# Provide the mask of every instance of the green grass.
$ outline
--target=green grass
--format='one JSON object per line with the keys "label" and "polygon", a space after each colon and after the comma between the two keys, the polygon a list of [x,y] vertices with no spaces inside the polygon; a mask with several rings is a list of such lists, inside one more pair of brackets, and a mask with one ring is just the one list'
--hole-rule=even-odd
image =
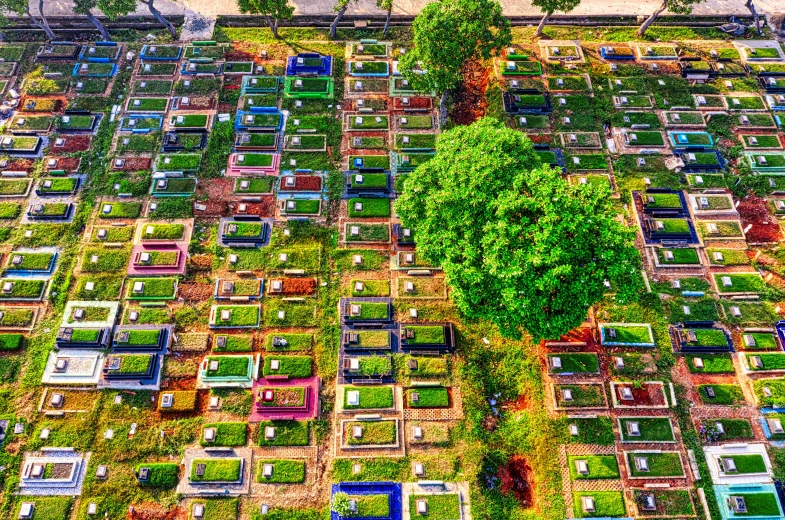
{"label": "green grass", "polygon": [[189,516],[189,520],[215,520],[236,519],[239,507],[239,498],[218,498],[216,499],[199,499],[191,502],[191,509],[195,503],[200,503],[204,505],[204,517],[197,519],[193,518],[193,515]]}
{"label": "green grass", "polygon": [[[268,299],[264,307],[264,322],[265,326],[281,326],[279,327],[292,326],[309,327],[318,325],[314,314],[315,306],[310,302],[306,301],[302,303],[296,302],[287,302],[280,299]],[[279,318],[279,311],[284,311],[284,318]]]}
{"label": "green grass", "polygon": [[[320,211],[321,201],[318,199],[290,199],[285,202],[285,208],[284,212],[287,214],[294,214],[317,215]],[[290,208],[288,204],[293,201],[294,203],[294,208]]]}
{"label": "green grass", "polygon": [[746,455],[725,455],[720,458],[726,459],[725,458],[733,459],[736,464],[737,471],[730,474],[750,474],[767,473],[767,468],[763,456],[759,454],[748,454]]}
{"label": "green grass", "polygon": [[[600,479],[614,479],[620,476],[617,460],[615,455],[570,455],[567,457],[571,480]],[[588,474],[582,474],[577,471],[576,462],[580,460],[586,461],[588,468]]]}
{"label": "green grass", "polygon": [[[172,224],[157,223],[153,224],[147,224],[143,227],[142,236],[143,239],[165,240],[177,240],[182,239],[184,235],[185,227],[183,224]],[[150,232],[150,228],[152,228],[152,232]]]}
{"label": "green grass", "polygon": [[[675,440],[672,426],[669,418],[663,417],[652,418],[642,417],[636,418],[619,418],[619,429],[622,440],[636,442],[669,442]],[[627,428],[630,422],[637,422],[639,426],[641,436],[629,436]]]}
{"label": "green grass", "polygon": [[[266,341],[266,351],[310,351],[313,345],[313,335],[309,333],[283,333],[273,332],[268,334]],[[283,339],[288,343],[284,346],[273,346],[273,337],[278,337]]]}
{"label": "green grass", "polygon": [[[626,453],[630,469],[630,476],[635,477],[659,477],[680,476],[684,475],[684,470],[679,453],[675,452],[653,452],[639,453]],[[648,460],[649,468],[648,472],[636,470],[634,458],[637,456],[645,456]]]}
{"label": "green grass", "polygon": [[[765,284],[760,275],[756,273],[755,274],[723,273],[714,274],[719,293],[759,293],[765,291]],[[722,281],[722,278],[728,276],[731,281],[731,286],[725,286]]]}
{"label": "green grass", "polygon": [[[548,362],[549,370],[553,373],[595,373],[599,372],[599,362],[596,354],[592,353],[560,353],[556,354],[548,354]],[[559,357],[563,367],[559,369],[553,368],[552,357]]]}
{"label": "green grass", "polygon": [[[347,242],[389,242],[390,238],[390,229],[388,224],[373,224],[347,223],[345,235]],[[352,235],[350,231],[353,226],[359,228],[359,235]]]}
{"label": "green grass", "polygon": [[[352,198],[347,201],[347,205],[349,217],[358,218],[378,218],[389,217],[391,213],[391,207],[390,200],[386,198]],[[356,204],[362,204],[361,210],[357,208]]]}
{"label": "green grass", "polygon": [[153,360],[150,354],[115,354],[114,357],[118,357],[122,360],[120,366],[117,372],[123,374],[143,374],[147,373]]}
{"label": "green grass", "polygon": [[[258,462],[258,468],[256,481],[262,483],[301,483],[305,481],[305,461],[295,460],[273,459],[260,459]],[[268,478],[262,475],[264,466],[272,463],[273,467],[272,476]]]}
{"label": "green grass", "polygon": [[[556,385],[557,398],[559,406],[565,408],[596,407],[605,405],[604,391],[601,385]],[[564,401],[560,392],[564,389],[568,389],[572,391],[573,401]]]}
{"label": "green grass", "polygon": [[[215,325],[225,327],[252,327],[257,325],[259,321],[259,307],[252,305],[233,305],[223,306],[224,305],[215,307]],[[223,310],[230,310],[231,314],[228,320],[223,320],[221,316]]]}
{"label": "green grass", "polygon": [[[390,295],[389,280],[362,280],[352,279],[350,282],[351,296],[358,297],[386,297]],[[359,291],[357,287],[358,282],[363,284],[363,290]]]}
{"label": "green grass", "polygon": [[[743,334],[742,338],[741,347],[745,350],[774,350],[779,348],[774,334],[768,333],[760,333],[748,332]],[[743,338],[748,335],[751,336],[754,341],[754,345],[747,346]]]}
{"label": "green grass", "polygon": [[[727,249],[717,249],[707,248],[706,252],[712,265],[726,265],[730,266],[741,265],[749,265],[750,261],[745,250]],[[718,260],[714,254],[719,253],[722,255],[722,260]]]}
{"label": "green grass", "polygon": [[[415,387],[406,391],[407,405],[413,408],[443,408],[448,407],[450,403],[449,394],[447,388],[441,387]],[[418,400],[413,400],[416,393]]]}
{"label": "green grass", "polygon": [[[233,482],[241,479],[241,459],[193,459],[191,468],[190,479],[191,482]],[[202,476],[196,475],[196,468],[198,464],[205,464],[205,470]]]}
{"label": "green grass", "polygon": [[[392,408],[394,404],[393,392],[393,388],[388,386],[371,387],[363,386],[345,386],[343,389],[344,394],[343,399],[343,407],[348,410],[359,409],[383,409]],[[348,393],[351,391],[359,391],[359,405],[348,405]]]}
{"label": "green grass", "polygon": [[723,441],[734,440],[750,439],[754,438],[752,427],[749,420],[745,419],[733,419],[724,418],[720,419],[702,420],[702,426],[708,430],[716,429],[716,424],[721,422],[725,433],[719,436],[719,440]]}
{"label": "green grass", "polygon": [[[154,298],[171,299],[175,297],[176,278],[134,278],[129,280],[126,291],[126,299],[149,298]],[[142,293],[134,293],[134,283],[139,282],[144,283],[144,288]]]}
{"label": "green grass", "polygon": [[2,333],[0,336],[0,351],[14,350],[20,348],[22,345],[24,338],[23,334],[16,334]]}
{"label": "green grass", "polygon": [[445,344],[445,336],[444,327],[439,325],[406,325],[402,334],[403,338],[407,333],[406,331],[414,331],[414,338],[406,338],[407,344],[415,345],[420,344]]}
{"label": "green grass", "polygon": [[131,98],[128,103],[127,107],[128,111],[160,112],[164,112],[167,108],[168,102],[168,98]]}
{"label": "green grass", "polygon": [[[261,446],[307,446],[309,443],[309,423],[302,421],[293,421],[286,420],[282,421],[263,421],[259,423],[257,443]],[[276,428],[275,439],[265,439],[265,429],[268,425]]]}
{"label": "green grass", "polygon": [[[652,343],[652,334],[651,329],[647,326],[617,325],[604,325],[605,335],[605,342],[628,344],[635,344]],[[609,327],[616,330],[616,338],[611,338],[608,332]]]}
{"label": "green grass", "polygon": [[[141,212],[141,203],[137,202],[112,202],[110,203],[101,203],[99,209],[99,214],[100,218],[137,218]],[[104,212],[107,205],[110,208],[108,212]]]}
{"label": "green grass", "polygon": [[[697,389],[702,402],[705,404],[722,405],[732,405],[742,403],[744,402],[744,397],[740,387],[737,385],[732,385],[714,384],[712,385],[698,385]],[[713,398],[708,397],[706,391],[707,387],[712,387],[715,393],[715,397]]]}
{"label": "green grass", "polygon": [[[598,417],[576,418],[564,418],[561,425],[570,443],[579,444],[590,444],[608,446],[614,445],[616,439],[613,429],[613,422],[611,418],[603,416]],[[578,428],[578,434],[574,436],[569,433],[569,425],[575,424]]]}
{"label": "green grass", "polygon": [[738,514],[734,514],[734,517],[742,517],[746,516],[753,517],[778,517],[780,513],[779,501],[774,493],[738,493],[734,492],[733,496],[743,497],[747,506],[747,511],[746,515]]}
{"label": "green grass", "polygon": [[[272,355],[264,357],[263,376],[265,377],[278,375],[281,376],[285,375],[295,379],[300,378],[309,378],[312,374],[312,360],[310,356],[279,356]],[[277,370],[271,370],[271,361],[276,360],[281,364]]]}
{"label": "green grass", "polygon": [[218,369],[214,371],[207,370],[207,377],[211,378],[226,377],[247,377],[249,372],[249,366],[253,362],[248,356],[208,356],[206,359],[208,366],[211,361],[215,360],[219,361]]}
{"label": "green grass", "polygon": [[[616,491],[589,491],[577,492],[573,492],[573,509],[574,515],[578,518],[603,517],[620,517],[625,515],[627,511],[624,499],[622,492]],[[583,496],[589,496],[594,498],[595,504],[595,512],[585,512],[583,509],[582,500]]]}
{"label": "green grass", "polygon": [[171,488],[177,485],[179,477],[179,465],[175,463],[144,463],[136,466],[135,471],[138,475],[140,468],[145,467],[150,469],[148,481],[140,482],[139,485],[160,488]]}
{"label": "green grass", "polygon": [[[700,264],[700,260],[697,253],[696,249],[690,248],[677,248],[673,249],[665,248],[658,248],[657,250],[658,261],[662,264],[691,265]],[[665,257],[666,251],[671,253],[674,257],[671,259]]]}
{"label": "green grass", "polygon": [[[8,256],[6,264],[6,270],[19,270],[42,271],[48,270],[54,257],[54,253],[36,253],[12,251]],[[13,262],[15,256],[18,256],[22,258],[21,263],[15,264]]]}
{"label": "green grass", "polygon": [[228,447],[245,446],[247,443],[247,424],[243,422],[221,422],[219,423],[211,423],[203,425],[203,429],[212,428],[216,429],[214,442],[205,442],[203,433],[200,439],[200,444],[203,446]]}
{"label": "green grass", "polygon": [[32,520],[69,520],[71,516],[71,512],[74,500],[70,497],[53,497],[26,496],[19,499],[18,504],[15,508],[15,514],[11,518],[19,518],[19,512],[21,508],[22,502],[30,502],[34,503],[33,514]]}
{"label": "green grass", "polygon": [[462,516],[460,504],[460,499],[458,494],[431,495],[423,495],[411,494],[409,497],[409,510],[412,511],[412,519],[420,515],[416,515],[417,507],[417,501],[423,499],[427,500],[427,507],[428,513],[424,516],[429,520],[460,520]]}
{"label": "green grass", "polygon": [[[665,143],[664,139],[661,133],[656,131],[640,131],[637,130],[633,131],[628,131],[627,134],[629,137],[629,144],[632,146],[663,146]],[[631,139],[633,134],[635,135],[636,139]]]}
{"label": "green grass", "polygon": [[[243,335],[216,335],[213,339],[213,352],[250,352],[253,348],[253,339],[251,336]],[[218,347],[218,340],[219,336],[225,338],[225,347]]]}
{"label": "green grass", "polygon": [[[395,422],[391,421],[353,421],[345,424],[344,434],[347,438],[348,445],[385,445],[394,444],[397,439],[397,427]],[[352,435],[352,430],[354,426],[362,426],[363,430],[363,437],[358,439]]]}
{"label": "green grass", "polygon": [[[747,363],[751,371],[770,370],[785,370],[785,353],[777,352],[779,353],[765,353],[747,354]],[[753,355],[759,357],[763,365],[762,368],[758,368],[753,365],[750,359]]]}
{"label": "green grass", "polygon": [[[691,373],[721,374],[726,373],[735,373],[733,363],[730,354],[699,354],[687,355],[685,359],[688,367]],[[694,363],[694,358],[699,358],[703,360],[704,366],[701,368],[697,368]]]}
{"label": "green grass", "polygon": [[0,286],[9,281],[13,282],[13,287],[10,293],[0,292],[0,299],[38,298],[43,292],[46,285],[46,280],[11,279],[3,278],[0,282]]}

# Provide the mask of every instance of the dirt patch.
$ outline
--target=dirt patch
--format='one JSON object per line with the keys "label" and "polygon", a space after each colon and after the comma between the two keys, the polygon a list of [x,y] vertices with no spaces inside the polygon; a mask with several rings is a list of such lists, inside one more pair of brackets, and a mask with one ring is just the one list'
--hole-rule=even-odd
{"label": "dirt patch", "polygon": [[225,201],[205,200],[199,200],[194,207],[194,215],[198,217],[213,218],[225,217],[230,215],[229,205]]}
{"label": "dirt patch", "polygon": [[282,280],[283,284],[283,289],[280,294],[285,296],[306,295],[311,295],[315,293],[316,289],[316,279],[312,278],[286,278]]}
{"label": "dirt patch", "polygon": [[[262,196],[260,202],[255,202],[231,203],[228,205],[230,210],[239,215],[256,215],[260,217],[273,217],[275,214],[275,198],[272,196]],[[240,206],[241,204],[245,206],[242,209]]]}
{"label": "dirt patch", "polygon": [[212,109],[215,105],[215,99],[205,96],[198,96],[194,97],[189,97],[189,105],[180,105],[180,109],[185,110],[208,110]]}
{"label": "dirt patch", "polygon": [[316,191],[321,191],[322,183],[321,177],[312,175],[295,175],[295,186],[287,186],[283,182],[278,191],[294,192],[301,191],[307,191],[311,192]]}
{"label": "dirt patch", "polygon": [[126,520],[185,520],[187,517],[187,512],[178,508],[170,511],[161,505],[156,503],[145,503],[136,505],[130,507]]}
{"label": "dirt patch", "polygon": [[546,144],[550,145],[552,142],[552,134],[528,134],[529,139],[535,144]]}
{"label": "dirt patch", "polygon": [[91,144],[91,136],[77,135],[79,136],[69,136],[61,137],[64,141],[61,146],[57,146],[53,140],[50,150],[54,153],[70,153],[74,152],[85,151],[89,149]]}
{"label": "dirt patch", "polygon": [[17,159],[11,161],[5,169],[7,171],[25,171],[29,173],[32,169],[34,165],[34,161],[27,159]]}
{"label": "dirt patch", "polygon": [[513,401],[508,402],[503,408],[508,411],[513,412],[526,411],[531,409],[532,404],[527,395],[521,393],[518,398]]}
{"label": "dirt patch", "polygon": [[646,384],[639,387],[632,386],[633,401],[622,401],[620,393],[621,388],[629,385],[620,385],[615,388],[616,396],[618,401],[626,406],[659,406],[666,405],[665,397],[663,392],[663,388],[659,385],[653,384]]}
{"label": "dirt patch", "polygon": [[[54,157],[48,156],[44,157],[43,161],[47,168],[47,171],[56,170],[63,170],[69,173],[75,172],[78,170],[81,159],[76,157]],[[57,164],[51,167],[47,163],[52,159],[57,159]]]}
{"label": "dirt patch", "polygon": [[764,199],[754,195],[750,195],[740,202],[737,208],[741,218],[743,228],[746,229],[745,236],[748,242],[755,243],[777,242],[783,237],[779,225],[776,221],[770,214],[768,205]]}
{"label": "dirt patch", "polygon": [[213,263],[213,255],[194,255],[189,258],[188,265],[189,269],[204,270],[211,270]]}
{"label": "dirt patch", "polygon": [[208,284],[186,282],[178,284],[178,292],[177,294],[178,298],[187,301],[206,301],[212,296],[213,286]]}
{"label": "dirt patch", "polygon": [[452,95],[454,103],[451,108],[450,118],[458,125],[468,125],[484,116],[487,108],[487,103],[485,97],[488,81],[489,70],[479,61],[473,60],[464,64],[463,71],[463,80]]}
{"label": "dirt patch", "polygon": [[513,493],[520,504],[524,507],[531,507],[533,504],[533,488],[531,482],[533,479],[533,474],[532,469],[527,460],[521,456],[514,456],[509,460],[507,465],[499,467],[498,474],[501,484],[501,492],[506,495]]}
{"label": "dirt patch", "polygon": [[[67,98],[63,97],[30,98],[25,97],[20,105],[23,112],[41,113],[58,112],[62,107],[65,102],[67,102]],[[35,106],[44,101],[49,101],[53,102],[52,110],[42,110]],[[28,108],[28,105],[32,102],[36,103],[32,108]]]}
{"label": "dirt patch", "polygon": [[152,160],[150,158],[132,157],[124,158],[124,162],[122,167],[117,167],[113,161],[113,169],[123,171],[135,171],[148,170],[150,169]]}
{"label": "dirt patch", "polygon": [[254,61],[255,55],[251,53],[241,50],[236,49],[224,54],[224,59],[227,61]]}
{"label": "dirt patch", "polygon": [[200,182],[198,186],[198,195],[202,196],[203,195],[211,202],[228,200],[232,200],[234,197],[233,190],[234,192],[235,179],[223,177],[216,179],[211,179],[208,181]]}
{"label": "dirt patch", "polygon": [[426,109],[430,110],[433,106],[433,102],[432,98],[428,97],[417,97],[409,98],[409,102],[405,105],[401,103],[403,98],[397,96],[394,100],[394,110],[419,110]]}

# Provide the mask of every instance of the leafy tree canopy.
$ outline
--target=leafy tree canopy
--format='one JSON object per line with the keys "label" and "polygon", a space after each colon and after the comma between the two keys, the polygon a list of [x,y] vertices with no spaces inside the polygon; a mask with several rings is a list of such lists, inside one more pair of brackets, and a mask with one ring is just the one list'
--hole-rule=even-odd
{"label": "leafy tree canopy", "polygon": [[290,5],[288,0],[238,0],[237,3],[240,12],[244,14],[257,14],[267,16],[276,19],[291,19],[294,12],[294,7]]}
{"label": "leafy tree canopy", "polygon": [[522,327],[536,338],[556,338],[580,325],[586,317],[589,307],[601,300],[607,291],[606,280],[616,285],[622,300],[636,294],[641,285],[639,270],[640,257],[633,244],[635,231],[617,220],[608,188],[590,184],[569,183],[558,170],[542,164],[526,134],[508,128],[496,119],[485,118],[469,126],[453,128],[438,137],[436,156],[410,174],[394,207],[404,225],[414,230],[418,253],[427,260],[442,267],[456,305],[468,317],[490,320],[500,327],[503,334],[517,337]]}
{"label": "leafy tree canopy", "polygon": [[579,5],[581,0],[531,0],[532,5],[539,8],[543,13],[550,14],[557,12],[562,12],[567,13],[573,10]]}
{"label": "leafy tree canopy", "polygon": [[423,91],[436,91],[440,93],[455,86],[461,79],[461,70],[464,63],[472,59],[488,59],[497,51],[511,42],[510,21],[503,16],[500,4],[494,0],[441,0],[428,3],[415,18],[412,26],[414,48],[400,59],[400,70],[414,88]]}

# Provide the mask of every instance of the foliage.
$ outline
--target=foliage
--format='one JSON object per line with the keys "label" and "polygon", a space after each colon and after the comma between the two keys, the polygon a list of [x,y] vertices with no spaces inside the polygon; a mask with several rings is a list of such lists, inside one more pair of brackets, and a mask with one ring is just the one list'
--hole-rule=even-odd
{"label": "foliage", "polygon": [[426,92],[433,91],[441,93],[455,86],[461,79],[461,71],[465,62],[476,59],[488,59],[511,42],[510,21],[503,16],[500,4],[493,0],[440,0],[426,5],[415,19],[412,26],[414,49],[401,57],[399,68],[414,89]]}
{"label": "foliage", "polygon": [[539,163],[528,137],[488,117],[470,126],[454,128],[439,137],[436,157],[412,173],[395,207],[404,226],[415,229],[418,253],[433,264],[442,266],[457,307],[468,317],[492,320],[508,335],[519,334],[521,326],[536,338],[555,338],[579,325],[585,318],[589,307],[603,298],[606,280],[620,288],[619,298],[627,298],[640,286],[637,270],[639,256],[632,244],[634,232],[618,222],[606,188],[594,185],[572,185],[562,177],[560,171],[546,166],[530,167]]}

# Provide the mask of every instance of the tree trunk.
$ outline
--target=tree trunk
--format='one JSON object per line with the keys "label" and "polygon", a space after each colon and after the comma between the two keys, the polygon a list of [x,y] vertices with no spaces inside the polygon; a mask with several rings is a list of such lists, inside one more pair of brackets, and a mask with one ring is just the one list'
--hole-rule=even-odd
{"label": "tree trunk", "polygon": [[343,17],[348,8],[348,4],[340,9],[337,13],[335,18],[330,27],[329,36],[331,39],[336,37],[337,26],[340,21]]}
{"label": "tree trunk", "polygon": [[278,19],[274,19],[269,16],[265,16],[266,21],[276,39],[280,39],[279,32],[278,34],[279,21]]}
{"label": "tree trunk", "polygon": [[640,27],[637,33],[638,36],[642,37],[645,33],[649,27],[657,18],[661,14],[666,10],[667,6],[667,2],[664,0],[660,7],[655,11],[652,14]]}
{"label": "tree trunk", "polygon": [[552,13],[548,12],[547,11],[543,17],[540,22],[535,33],[535,36],[540,37],[543,35],[543,31],[545,26],[552,15]]}
{"label": "tree trunk", "polygon": [[140,0],[143,4],[147,6],[151,14],[167,29],[174,40],[177,40],[176,30],[174,26],[166,19],[154,5],[154,0]]}
{"label": "tree trunk", "polygon": [[442,94],[440,99],[439,116],[440,126],[442,126],[446,123],[447,117],[447,107],[446,103],[448,94],[446,90]]}
{"label": "tree trunk", "polygon": [[[57,39],[46,21],[46,19],[42,16],[44,23],[41,22],[31,13],[28,5],[26,12],[27,15],[36,26],[43,31],[44,31],[50,41]],[[42,9],[42,5],[43,1],[41,0],[39,3],[39,10],[43,16]]]}
{"label": "tree trunk", "polygon": [[759,35],[762,35],[762,29],[760,25],[760,19],[756,9],[753,3],[753,0],[747,0],[745,5],[751,13],[753,15],[754,19],[755,28]]}
{"label": "tree trunk", "polygon": [[110,41],[111,37],[105,25],[96,17],[92,13],[88,11],[87,16],[88,20],[94,25],[99,32],[103,41]]}
{"label": "tree trunk", "polygon": [[56,38],[48,23],[48,20],[44,12],[44,0],[39,0],[38,6],[39,14],[41,18],[41,21],[45,29],[46,34],[52,39]]}
{"label": "tree trunk", "polygon": [[392,5],[391,4],[387,11],[387,14],[383,33],[384,37],[388,36],[391,18]]}

